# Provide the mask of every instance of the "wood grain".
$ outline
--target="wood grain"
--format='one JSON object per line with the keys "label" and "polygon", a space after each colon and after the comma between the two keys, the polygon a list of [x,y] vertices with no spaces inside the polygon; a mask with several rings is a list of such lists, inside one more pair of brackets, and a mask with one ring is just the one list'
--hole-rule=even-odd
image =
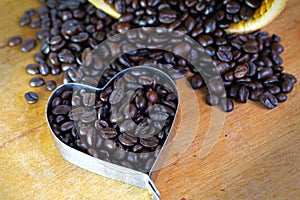
{"label": "wood grain", "polygon": [[[170,153],[169,158],[177,158],[160,171],[155,181],[161,193],[163,200],[179,200],[184,197],[189,200],[208,199],[298,199],[300,195],[300,108],[299,103],[300,99],[298,83],[286,102],[279,105],[275,110],[268,110],[255,102],[250,102],[246,104],[236,104],[233,112],[226,114],[223,126],[218,141],[210,153],[204,159],[199,156],[202,143],[209,127],[214,125],[211,120],[212,109],[204,103],[204,91],[192,91],[184,82],[180,82],[178,86],[182,95],[180,134],[176,141],[183,143],[181,151]],[[1,0],[0,5],[1,9],[0,18],[0,103],[0,161],[1,165],[0,178],[0,199],[10,200],[21,199],[150,199],[147,191],[93,174],[77,167],[62,159],[53,145],[44,115],[45,106],[50,93],[41,88],[32,89],[27,85],[31,77],[25,73],[25,66],[33,62],[32,58],[33,52],[26,54],[20,52],[19,47],[6,47],[6,40],[13,35],[21,35],[25,38],[34,37],[36,32],[29,28],[21,28],[17,25],[19,18],[25,10],[31,7],[37,8],[41,3],[37,2]],[[285,71],[294,74],[300,81],[300,17],[298,0],[290,0],[285,10],[274,22],[267,26],[264,30],[280,35],[285,49],[283,55]],[[24,91],[33,90],[39,93],[40,101],[34,105],[28,105],[24,100]],[[59,80],[59,77],[47,77],[47,79]],[[200,109],[195,109],[195,97]],[[189,96],[195,95],[194,99]]]}

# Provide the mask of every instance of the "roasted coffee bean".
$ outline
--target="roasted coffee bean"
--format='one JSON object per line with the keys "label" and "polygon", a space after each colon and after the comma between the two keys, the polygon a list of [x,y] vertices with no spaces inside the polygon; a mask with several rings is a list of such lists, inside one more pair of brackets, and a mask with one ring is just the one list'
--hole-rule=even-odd
{"label": "roasted coffee bean", "polygon": [[238,2],[234,1],[229,1],[226,5],[226,11],[231,14],[234,14],[239,12],[240,8],[240,4]]}
{"label": "roasted coffee bean", "polygon": [[234,77],[239,79],[242,78],[247,75],[248,71],[247,67],[244,65],[240,65],[236,67],[234,71]]}
{"label": "roasted coffee bean", "polygon": [[33,77],[30,81],[30,86],[33,87],[38,87],[44,85],[45,83],[44,79],[40,77]]}
{"label": "roasted coffee bean", "polygon": [[108,128],[103,128],[101,131],[101,136],[102,134],[103,138],[107,139],[111,139],[116,137],[118,134],[117,130],[116,129],[107,127]]}
{"label": "roasted coffee bean", "polygon": [[151,148],[155,148],[159,143],[158,137],[157,139],[155,136],[151,136],[146,138],[141,138],[140,141],[141,145],[145,146],[143,147]]}
{"label": "roasted coffee bean", "polygon": [[198,89],[202,87],[204,83],[203,79],[202,79],[201,75],[197,74],[195,74],[191,77],[190,82],[193,89]]}
{"label": "roasted coffee bean", "polygon": [[218,49],[217,54],[218,58],[222,61],[226,62],[230,62],[232,60],[233,56],[229,49],[228,48],[224,46],[220,46]]}
{"label": "roasted coffee bean", "polygon": [[282,92],[286,93],[290,93],[292,90],[294,86],[294,84],[292,80],[291,79],[288,79],[284,80],[281,84],[281,86]]}
{"label": "roasted coffee bean", "polygon": [[46,82],[45,85],[45,89],[49,91],[53,91],[56,87],[57,85],[55,81],[51,80],[50,80]]}
{"label": "roasted coffee bean", "polygon": [[269,92],[265,92],[263,93],[259,96],[259,98],[260,102],[265,106],[270,109],[274,109],[276,106],[277,108],[278,102],[277,98],[270,93]]}
{"label": "roasted coffee bean", "polygon": [[50,70],[47,64],[45,63],[41,63],[39,67],[39,71],[41,75],[45,76],[49,74],[50,72]]}
{"label": "roasted coffee bean", "polygon": [[62,99],[60,97],[56,97],[52,100],[51,107],[53,108],[57,107],[57,106],[62,104]]}
{"label": "roasted coffee bean", "polygon": [[249,93],[250,95],[248,88],[247,90],[246,86],[242,85],[238,91],[238,98],[239,102],[244,103],[246,103],[249,97]]}
{"label": "roasted coffee bean", "polygon": [[82,32],[77,35],[72,36],[71,39],[72,42],[79,43],[86,41],[89,37],[88,33]]}
{"label": "roasted coffee bean", "polygon": [[119,139],[120,143],[128,147],[131,147],[135,145],[138,141],[137,139],[127,134],[123,133],[118,136],[118,141]]}
{"label": "roasted coffee bean", "polygon": [[23,40],[21,44],[21,51],[24,52],[28,52],[32,50],[36,45],[36,40],[32,38],[28,38],[28,39]]}
{"label": "roasted coffee bean", "polygon": [[260,95],[264,92],[260,89],[256,89],[252,91],[251,90],[249,98],[254,101],[259,101],[259,99]]}
{"label": "roasted coffee bean", "polygon": [[234,104],[231,98],[224,98],[226,99],[222,99],[221,102],[222,109],[226,112],[231,112],[234,108]]}
{"label": "roasted coffee bean", "polygon": [[273,75],[273,71],[271,67],[268,67],[264,68],[260,71],[257,73],[257,79],[259,80],[269,78]]}
{"label": "roasted coffee bean", "polygon": [[74,108],[69,112],[68,116],[70,117],[68,118],[75,121],[79,121],[81,117],[81,116],[85,111],[86,110],[82,107],[76,107],[78,108]]}
{"label": "roasted coffee bean", "polygon": [[22,38],[19,36],[13,36],[9,38],[8,41],[8,45],[11,46],[15,46],[21,43],[22,43]]}
{"label": "roasted coffee bean", "polygon": [[157,92],[153,91],[148,91],[147,93],[147,97],[148,101],[152,103],[153,104],[155,104],[157,102],[158,98]]}
{"label": "roasted coffee bean", "polygon": [[67,105],[59,105],[55,107],[52,112],[54,115],[64,115],[68,114],[71,110],[71,107]]}
{"label": "roasted coffee bean", "polygon": [[281,94],[276,95],[276,97],[278,101],[279,102],[283,102],[287,100],[287,95],[283,93],[279,93]]}
{"label": "roasted coffee bean", "polygon": [[29,15],[25,13],[20,19],[19,24],[21,27],[24,26],[28,25],[29,23],[30,25],[31,20]]}
{"label": "roasted coffee bean", "polygon": [[45,61],[45,55],[40,52],[38,52],[34,54],[34,60],[39,63],[44,63]]}
{"label": "roasted coffee bean", "polygon": [[70,121],[68,122],[66,122],[61,125],[61,131],[62,131],[65,132],[63,131],[68,131],[72,129],[74,126],[74,122]]}
{"label": "roasted coffee bean", "polygon": [[33,64],[28,64],[26,67],[26,72],[29,74],[35,75],[41,73],[39,71],[39,67],[37,65]]}
{"label": "roasted coffee bean", "polygon": [[37,93],[30,91],[31,92],[26,92],[24,96],[26,101],[31,104],[32,104],[36,103],[39,99],[38,95],[37,94]]}

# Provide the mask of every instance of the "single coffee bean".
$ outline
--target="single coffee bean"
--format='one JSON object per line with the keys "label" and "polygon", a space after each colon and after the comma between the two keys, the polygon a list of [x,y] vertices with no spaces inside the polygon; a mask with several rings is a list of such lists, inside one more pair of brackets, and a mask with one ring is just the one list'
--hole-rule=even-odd
{"label": "single coffee bean", "polygon": [[271,67],[268,67],[264,68],[260,71],[257,73],[257,79],[259,80],[269,78],[273,75],[273,71]]}
{"label": "single coffee bean", "polygon": [[159,139],[154,136],[152,136],[145,138],[141,138],[140,141],[141,145],[145,146],[143,147],[151,148],[155,148],[159,143]]}
{"label": "single coffee bean", "polygon": [[226,99],[222,99],[221,102],[222,109],[226,112],[231,112],[234,108],[234,104],[231,98],[224,98]]}
{"label": "single coffee bean", "polygon": [[39,71],[39,67],[37,65],[33,64],[28,64],[26,67],[26,72],[29,74],[35,75],[41,73]]}
{"label": "single coffee bean", "polygon": [[38,95],[37,94],[37,93],[30,91],[31,92],[26,92],[24,96],[26,101],[31,104],[32,104],[36,103],[39,99]]}
{"label": "single coffee bean", "polygon": [[204,82],[200,74],[195,74],[191,77],[190,82],[193,89],[198,89],[202,87],[204,83]]}
{"label": "single coffee bean", "polygon": [[41,75],[45,76],[49,74],[50,72],[50,70],[47,64],[45,63],[41,63],[39,67],[39,71]]}
{"label": "single coffee bean", "polygon": [[86,93],[83,97],[82,101],[84,106],[88,106],[89,107],[94,105],[95,103],[96,96],[95,93]]}
{"label": "single coffee bean", "polygon": [[281,94],[276,95],[276,97],[278,100],[278,102],[283,102],[287,100],[287,95],[283,93],[279,93]]}
{"label": "single coffee bean", "polygon": [[20,19],[19,24],[21,27],[24,26],[28,25],[29,23],[30,25],[31,20],[29,15],[25,13]]}
{"label": "single coffee bean", "polygon": [[153,104],[155,104],[158,100],[158,96],[156,92],[154,91],[150,91],[148,92],[147,93],[147,97],[148,101],[152,103]]}
{"label": "single coffee bean", "polygon": [[56,87],[57,85],[55,81],[51,80],[50,80],[46,82],[45,85],[45,89],[49,91],[53,91]]}
{"label": "single coffee bean", "polygon": [[9,38],[8,41],[8,45],[11,46],[15,46],[21,43],[22,42],[22,38],[19,36],[13,36]]}
{"label": "single coffee bean", "polygon": [[97,117],[96,112],[95,110],[91,110],[93,111],[88,111],[82,114],[81,116],[81,120],[83,123],[87,123],[87,124],[92,122],[96,120]]}
{"label": "single coffee bean", "polygon": [[242,85],[239,90],[238,93],[238,98],[239,102],[244,103],[246,103],[249,97],[249,93],[250,95],[248,88],[247,90],[246,86]]}
{"label": "single coffee bean", "polygon": [[34,60],[39,63],[44,63],[45,61],[45,55],[40,52],[38,52],[34,54]]}
{"label": "single coffee bean", "polygon": [[101,131],[101,136],[102,134],[103,138],[107,139],[111,139],[116,137],[118,134],[117,130],[116,129],[107,127],[108,128],[103,128]]}
{"label": "single coffee bean", "polygon": [[233,58],[233,55],[232,54],[227,47],[223,46],[220,46],[218,49],[217,54],[218,58],[222,61],[226,62],[230,62]]}
{"label": "single coffee bean", "polygon": [[247,75],[248,71],[247,67],[244,65],[240,65],[236,67],[234,71],[234,77],[239,79],[242,78]]}
{"label": "single coffee bean", "polygon": [[226,5],[226,12],[230,13],[231,14],[238,13],[240,9],[240,4],[238,2],[234,1],[229,1]]}
{"label": "single coffee bean", "polygon": [[259,98],[260,102],[265,106],[270,109],[274,109],[276,106],[277,108],[278,102],[277,98],[270,93],[269,92],[265,92],[263,93],[259,96]]}
{"label": "single coffee bean", "polygon": [[291,79],[288,79],[284,80],[281,84],[282,92],[286,93],[290,93],[292,90],[294,86],[294,84],[292,80]]}
{"label": "single coffee bean", "polygon": [[36,45],[36,40],[32,38],[30,38],[23,40],[23,42],[21,44],[21,51],[24,52],[28,52],[32,50]]}
{"label": "single coffee bean", "polygon": [[30,81],[30,86],[33,87],[38,87],[44,85],[45,83],[44,79],[40,77],[33,77]]}
{"label": "single coffee bean", "polygon": [[65,105],[59,105],[55,107],[52,112],[54,115],[64,115],[68,114],[71,110],[71,106]]}
{"label": "single coffee bean", "polygon": [[123,133],[119,135],[118,139],[120,142],[122,144],[128,147],[134,146],[138,141],[137,142],[137,138],[135,138],[127,134]]}

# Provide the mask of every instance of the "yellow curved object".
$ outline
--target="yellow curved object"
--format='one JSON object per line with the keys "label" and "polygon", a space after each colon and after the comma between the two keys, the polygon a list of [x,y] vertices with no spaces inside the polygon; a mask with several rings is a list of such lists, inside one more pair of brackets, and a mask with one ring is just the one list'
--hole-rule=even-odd
{"label": "yellow curved object", "polygon": [[255,12],[252,18],[249,19],[245,21],[245,20],[238,22],[240,23],[235,23],[231,24],[229,28],[225,31],[229,34],[237,33],[240,34],[252,32],[262,28],[271,22],[282,12],[285,7],[286,3],[289,0],[264,0],[261,5]]}
{"label": "yellow curved object", "polygon": [[121,14],[117,12],[115,8],[114,7],[103,0],[87,0],[97,8],[101,10],[112,17],[116,19],[120,18],[121,16]]}

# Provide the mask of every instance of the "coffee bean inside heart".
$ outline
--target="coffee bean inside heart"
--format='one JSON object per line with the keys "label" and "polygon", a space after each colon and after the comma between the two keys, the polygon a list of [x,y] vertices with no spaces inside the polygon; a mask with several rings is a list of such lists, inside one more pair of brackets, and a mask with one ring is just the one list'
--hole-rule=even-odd
{"label": "coffee bean inside heart", "polygon": [[[138,71],[132,70],[114,80],[103,90],[95,92],[87,87],[82,89],[66,88],[62,90],[49,102],[50,108],[48,112],[48,120],[54,134],[64,143],[76,149],[100,159],[126,167],[145,172],[149,172],[155,160],[169,133],[177,111],[178,99],[174,92],[172,87],[167,84],[159,84],[164,81],[160,77],[143,70]],[[136,88],[132,89],[132,83],[136,84]]]}

